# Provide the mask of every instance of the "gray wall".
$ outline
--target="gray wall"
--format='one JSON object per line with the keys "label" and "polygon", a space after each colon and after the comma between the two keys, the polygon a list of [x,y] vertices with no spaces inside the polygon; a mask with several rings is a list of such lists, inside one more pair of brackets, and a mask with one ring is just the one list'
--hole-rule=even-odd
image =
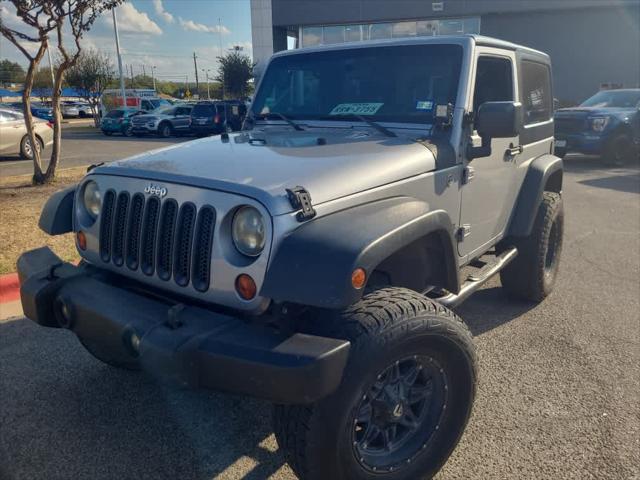
{"label": "gray wall", "polygon": [[579,102],[590,96],[599,89],[600,84],[610,82],[621,83],[626,87],[638,87],[640,83],[640,7],[634,8],[612,8],[577,11],[545,12],[529,13],[525,16],[514,14],[499,15],[495,14],[483,16],[481,20],[481,31],[483,35],[493,36],[541,50],[549,54],[553,62],[555,97],[559,99]]}

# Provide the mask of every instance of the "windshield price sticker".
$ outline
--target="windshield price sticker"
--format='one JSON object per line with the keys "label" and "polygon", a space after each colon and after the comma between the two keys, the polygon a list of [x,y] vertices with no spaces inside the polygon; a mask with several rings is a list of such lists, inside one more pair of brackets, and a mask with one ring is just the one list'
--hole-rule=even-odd
{"label": "windshield price sticker", "polygon": [[336,105],[330,113],[330,115],[347,115],[351,114],[360,115],[374,115],[385,103],[344,103]]}
{"label": "windshield price sticker", "polygon": [[429,100],[425,101],[417,101],[416,106],[416,110],[427,111],[431,111],[433,108],[433,101],[427,101]]}

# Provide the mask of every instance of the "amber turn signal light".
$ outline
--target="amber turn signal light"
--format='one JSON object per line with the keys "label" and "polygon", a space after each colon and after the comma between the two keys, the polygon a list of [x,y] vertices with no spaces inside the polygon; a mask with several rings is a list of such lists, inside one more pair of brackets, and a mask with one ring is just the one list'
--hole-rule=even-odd
{"label": "amber turn signal light", "polygon": [[256,286],[255,282],[252,277],[246,274],[241,274],[236,278],[235,285],[236,290],[240,297],[245,300],[249,300],[253,299],[256,295]]}
{"label": "amber turn signal light", "polygon": [[357,268],[352,272],[351,279],[352,285],[355,289],[359,289],[363,288],[366,282],[366,274],[363,268]]}
{"label": "amber turn signal light", "polygon": [[84,232],[82,231],[78,231],[76,237],[77,235],[77,243],[80,249],[82,250],[86,250],[87,245],[86,240],[86,236]]}

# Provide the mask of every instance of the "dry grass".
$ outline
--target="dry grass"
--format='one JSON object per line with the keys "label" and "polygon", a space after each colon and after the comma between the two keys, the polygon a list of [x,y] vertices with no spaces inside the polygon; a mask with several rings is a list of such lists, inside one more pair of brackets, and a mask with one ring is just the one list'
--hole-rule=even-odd
{"label": "dry grass", "polygon": [[0,274],[15,272],[17,259],[22,252],[42,246],[49,246],[58,256],[67,261],[73,261],[79,258],[77,254],[72,234],[56,236],[49,236],[39,229],[38,222],[43,205],[52,193],[78,182],[86,172],[86,167],[60,170],[53,184],[35,187],[31,185],[31,175],[25,175],[0,178],[0,246]]}

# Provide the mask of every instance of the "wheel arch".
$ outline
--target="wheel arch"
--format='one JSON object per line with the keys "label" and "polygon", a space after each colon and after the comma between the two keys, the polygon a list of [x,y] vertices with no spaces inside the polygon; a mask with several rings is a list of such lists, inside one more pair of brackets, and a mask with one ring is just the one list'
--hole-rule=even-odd
{"label": "wheel arch", "polygon": [[[426,203],[409,197],[395,197],[358,206],[315,219],[302,225],[282,240],[270,262],[261,294],[275,300],[325,308],[343,308],[359,300],[364,289],[355,289],[351,282],[351,274],[357,268],[363,268],[370,281],[381,272],[392,277],[392,285],[418,289],[422,277],[422,286],[435,278],[441,287],[454,291],[459,290],[458,267],[453,238],[453,225],[447,213],[442,210],[431,211]],[[438,273],[430,276],[421,267]],[[422,252],[419,260],[413,257],[414,252]]]}
{"label": "wheel arch", "polygon": [[532,160],[520,190],[515,207],[513,210],[508,230],[508,236],[525,237],[529,235],[533,227],[537,212],[542,200],[544,191],[550,191],[561,194],[563,178],[563,163],[562,159],[551,154],[544,154]]}

